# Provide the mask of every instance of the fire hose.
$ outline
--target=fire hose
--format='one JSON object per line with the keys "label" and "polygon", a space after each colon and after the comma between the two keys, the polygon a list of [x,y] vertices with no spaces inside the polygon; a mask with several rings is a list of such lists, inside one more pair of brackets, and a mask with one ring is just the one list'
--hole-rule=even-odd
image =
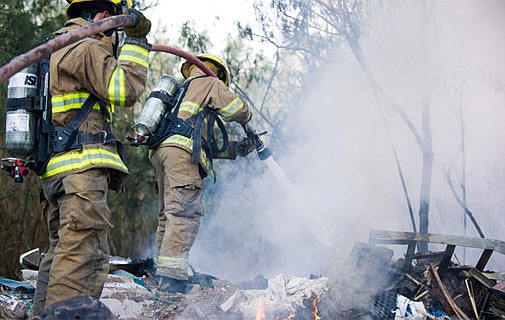
{"label": "fire hose", "polygon": [[[55,38],[51,39],[46,42],[23,54],[16,57],[0,68],[0,85],[16,73],[56,51],[70,44],[97,33],[123,26],[130,26],[135,25],[137,16],[124,14],[106,18],[98,21],[87,24],[87,25],[71,31]],[[154,44],[151,51],[160,51],[174,54],[184,58],[192,62],[207,74],[215,77],[214,73],[204,64],[200,60],[188,53],[176,48],[167,46]]]}
{"label": "fire hose", "polygon": [[[102,32],[122,26],[134,26],[138,18],[134,15],[123,14],[107,18],[87,24],[87,25],[71,31],[55,38],[51,39],[21,55],[14,58],[9,62],[0,68],[0,85],[18,72],[58,50],[68,45],[94,34]],[[157,44],[153,44],[150,50],[173,54],[192,62],[206,74],[210,76],[216,77],[213,71],[200,60],[194,56],[180,49],[170,46]],[[258,134],[248,125],[242,125],[247,136],[253,139],[256,145],[256,149],[261,160],[268,158],[271,152],[264,146],[259,136],[262,134]]]}

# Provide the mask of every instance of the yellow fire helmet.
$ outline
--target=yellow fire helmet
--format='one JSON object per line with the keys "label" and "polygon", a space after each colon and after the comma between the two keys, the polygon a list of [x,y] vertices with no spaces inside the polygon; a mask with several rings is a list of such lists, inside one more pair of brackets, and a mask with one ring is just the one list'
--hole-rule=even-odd
{"label": "yellow fire helmet", "polygon": [[71,19],[79,16],[83,7],[90,6],[95,6],[105,11],[109,11],[113,15],[118,15],[122,13],[122,7],[126,7],[129,8],[133,7],[133,0],[67,0],[67,3],[69,3],[69,7],[67,9],[67,17]]}
{"label": "yellow fire helmet", "polygon": [[[230,73],[229,69],[227,65],[224,61],[217,57],[213,55],[207,54],[199,54],[195,56],[200,60],[212,70],[216,73],[217,77],[226,85],[229,86],[230,78]],[[181,67],[181,73],[186,80],[189,76],[191,67],[194,64],[190,61],[185,61]]]}

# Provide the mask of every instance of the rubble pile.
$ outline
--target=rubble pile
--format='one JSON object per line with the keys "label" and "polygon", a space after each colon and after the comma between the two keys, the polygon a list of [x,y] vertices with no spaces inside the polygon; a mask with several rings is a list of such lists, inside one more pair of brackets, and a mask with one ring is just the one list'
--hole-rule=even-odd
{"label": "rubble pile", "polygon": [[[346,261],[334,261],[327,275],[300,277],[282,274],[269,279],[259,275],[253,280],[237,284],[197,272],[193,269],[190,278],[191,290],[185,294],[159,291],[155,278],[151,273],[152,263],[148,260],[124,260],[118,257],[111,258],[111,270],[100,300],[111,312],[116,319],[129,320],[187,320],[191,319],[222,320],[280,320],[289,319],[293,320],[372,319],[380,320],[391,319],[436,319],[493,320],[505,319],[505,272],[486,271],[485,266],[493,251],[503,252],[502,242],[490,241],[494,246],[487,246],[489,242],[447,237],[432,237],[428,239],[422,234],[422,241],[434,240],[447,245],[447,250],[440,252],[413,253],[420,235],[408,233],[372,233],[369,243],[356,243]],[[31,308],[37,271],[23,268],[23,282],[1,278],[0,309],[0,319],[30,319]],[[465,245],[471,244],[483,247],[484,253],[475,266],[461,265],[452,261],[455,243],[462,240]],[[407,245],[407,252],[404,257],[393,260],[393,250],[379,243]]]}

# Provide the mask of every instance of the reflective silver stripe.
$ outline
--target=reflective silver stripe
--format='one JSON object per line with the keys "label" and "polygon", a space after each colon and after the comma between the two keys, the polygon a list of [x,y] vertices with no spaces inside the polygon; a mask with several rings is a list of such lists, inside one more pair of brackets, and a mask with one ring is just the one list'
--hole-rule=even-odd
{"label": "reflective silver stripe", "polygon": [[189,114],[194,115],[199,112],[203,110],[203,108],[199,105],[196,103],[189,101],[185,101],[180,104],[179,111],[183,111],[189,113]]}
{"label": "reflective silver stripe", "polygon": [[177,257],[159,256],[154,259],[154,264],[155,268],[177,269],[186,271],[189,267],[189,262],[187,258]]}
{"label": "reflective silver stripe", "polygon": [[[162,142],[162,145],[167,144],[174,144],[182,146],[186,149],[191,151],[192,153],[193,147],[193,139],[180,135],[176,134],[170,136]],[[210,166],[210,162],[206,155],[204,151],[202,149],[201,155],[201,159],[200,161],[203,166],[208,170]]]}
{"label": "reflective silver stripe", "polygon": [[124,107],[125,103],[126,92],[125,87],[126,89],[126,81],[125,74],[124,70],[120,68],[116,68],[110,80],[108,92],[109,100],[116,106]]}
{"label": "reflective silver stripe", "polygon": [[146,68],[148,68],[149,62],[149,51],[146,49],[136,45],[130,44],[125,44],[121,50],[120,55],[118,59],[120,61],[124,61],[133,62],[141,65]]}
{"label": "reflective silver stripe", "polygon": [[[89,97],[90,93],[86,92],[75,92],[67,94],[60,95],[56,95],[51,98],[52,112],[53,114],[66,112],[67,111],[76,109],[80,109],[88,97]],[[100,106],[98,102],[92,108],[96,110],[100,110]]]}
{"label": "reflective silver stripe", "polygon": [[218,113],[225,119],[227,119],[231,117],[232,116],[243,107],[243,101],[239,98],[237,97],[229,104],[225,107],[220,109],[218,109]]}
{"label": "reflective silver stripe", "polygon": [[81,150],[75,150],[55,156],[49,161],[46,172],[41,177],[42,179],[50,177],[60,173],[76,170],[80,170],[92,165],[100,165],[104,167],[110,167],[127,172],[128,170],[122,161],[119,155],[102,148],[84,148]]}

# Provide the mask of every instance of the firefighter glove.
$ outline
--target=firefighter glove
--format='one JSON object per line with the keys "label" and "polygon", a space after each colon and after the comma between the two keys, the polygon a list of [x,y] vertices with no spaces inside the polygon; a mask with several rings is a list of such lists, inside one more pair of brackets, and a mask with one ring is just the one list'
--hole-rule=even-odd
{"label": "firefighter glove", "polygon": [[145,17],[142,13],[137,10],[133,8],[129,8],[127,12],[128,14],[133,15],[137,17],[137,22],[132,26],[124,27],[124,31],[127,36],[134,37],[145,40],[147,35],[150,31],[151,27],[151,21]]}
{"label": "firefighter glove", "polygon": [[250,137],[248,137],[238,141],[235,145],[235,150],[234,150],[236,154],[241,156],[244,157],[246,156],[255,150],[256,146],[254,139]]}

